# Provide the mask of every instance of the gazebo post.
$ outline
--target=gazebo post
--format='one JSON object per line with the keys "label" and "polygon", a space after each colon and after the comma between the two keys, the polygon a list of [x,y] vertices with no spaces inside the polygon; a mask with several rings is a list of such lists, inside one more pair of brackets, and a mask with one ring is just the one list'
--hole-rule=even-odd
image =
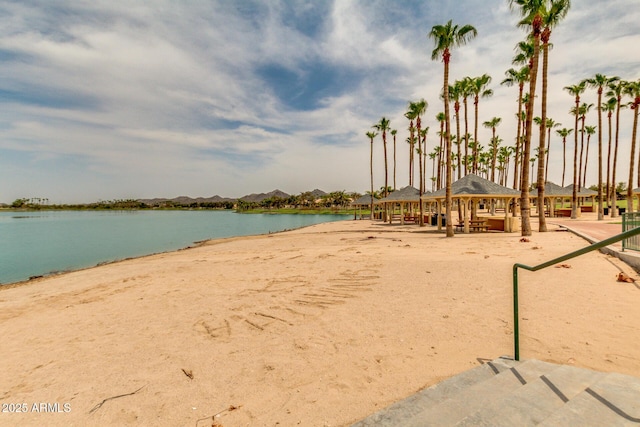
{"label": "gazebo post", "polygon": [[403,226],[404,224],[404,203],[401,202],[400,205],[400,214],[401,218],[400,221]]}
{"label": "gazebo post", "polygon": [[470,230],[469,223],[469,217],[468,213],[469,209],[469,200],[466,199],[459,199],[459,204],[461,200],[464,202],[463,208],[464,228],[464,232],[465,234],[469,234]]}
{"label": "gazebo post", "polygon": [[504,228],[504,232],[511,232],[511,223],[509,213],[510,213],[508,207],[509,206],[511,202],[511,198],[507,198],[506,200],[505,198],[505,207]]}
{"label": "gazebo post", "polygon": [[438,232],[442,230],[442,224],[440,212],[441,210],[441,202],[442,201],[438,200],[436,202],[436,219]]}

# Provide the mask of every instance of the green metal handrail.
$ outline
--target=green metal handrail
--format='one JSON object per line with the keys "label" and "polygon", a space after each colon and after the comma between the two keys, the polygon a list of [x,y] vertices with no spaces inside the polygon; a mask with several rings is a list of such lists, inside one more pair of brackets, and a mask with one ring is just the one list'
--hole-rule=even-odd
{"label": "green metal handrail", "polygon": [[593,244],[584,248],[551,260],[533,267],[518,263],[514,264],[513,269],[513,293],[514,315],[514,357],[517,362],[519,359],[519,326],[518,303],[518,276],[517,269],[522,268],[534,272],[548,267],[558,263],[587,253],[612,244],[624,239],[640,234],[640,227],[638,227]]}

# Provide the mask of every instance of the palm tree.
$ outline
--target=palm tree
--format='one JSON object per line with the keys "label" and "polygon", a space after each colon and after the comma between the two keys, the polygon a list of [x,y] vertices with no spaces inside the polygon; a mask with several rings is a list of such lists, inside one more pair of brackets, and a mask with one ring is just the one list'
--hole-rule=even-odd
{"label": "palm tree", "polygon": [[408,108],[404,115],[410,122],[409,127],[410,136],[409,137],[408,142],[410,146],[409,153],[409,185],[412,186],[413,182],[414,158],[413,157],[415,141],[414,137],[416,128],[415,129],[413,120],[416,119],[416,114],[415,109],[413,103],[409,102]]}
{"label": "palm tree", "polygon": [[478,151],[477,153],[478,141],[479,106],[479,98],[486,98],[493,95],[493,91],[487,88],[492,79],[490,75],[484,74],[481,76],[471,79],[471,91],[474,97],[474,139],[476,143],[476,148],[473,152],[474,157],[473,172],[477,174],[478,164]]}
{"label": "palm tree", "polygon": [[630,168],[627,192],[627,206],[628,212],[633,212],[633,179],[634,159],[637,134],[638,117],[640,108],[640,79],[636,81],[628,82],[624,86],[624,93],[632,98],[632,101],[628,104],[633,113],[634,118],[633,120],[630,161]]}
{"label": "palm tree", "polygon": [[[469,140],[470,135],[468,131],[468,99],[472,94],[472,81],[470,77],[466,77],[459,81],[461,96],[463,97],[464,113],[464,121],[465,125],[464,130],[464,159],[468,158],[468,154]],[[468,173],[468,166],[466,162],[465,164],[464,173],[465,177]],[[458,81],[455,82],[458,84]]]}
{"label": "palm tree", "polygon": [[497,154],[498,150],[497,149],[499,142],[496,136],[496,127],[501,123],[501,118],[495,117],[489,121],[486,121],[482,124],[487,128],[492,128],[491,148],[492,146],[492,162],[491,171],[492,169],[491,176],[491,181],[495,182],[495,170],[496,166]]}
{"label": "palm tree", "polygon": [[583,177],[582,173],[583,169],[583,163],[584,141],[585,127],[586,115],[593,106],[593,104],[582,103],[578,110],[580,117],[581,122],[582,122],[580,131],[581,135],[580,160],[579,171],[579,175],[578,182],[579,186],[583,186]]}
{"label": "palm tree", "polygon": [[614,156],[612,170],[612,175],[611,184],[613,189],[612,194],[612,202],[611,217],[613,218],[617,217],[617,200],[616,181],[617,159],[618,152],[620,113],[622,106],[622,95],[626,82],[621,80],[617,82],[609,85],[609,90],[606,95],[616,99],[616,128],[615,135]]}
{"label": "palm tree", "polygon": [[611,204],[610,195],[611,191],[610,184],[611,151],[612,145],[612,120],[613,112],[615,111],[617,102],[615,98],[611,97],[613,98],[608,98],[606,102],[602,106],[602,111],[607,112],[608,130],[608,140],[607,159],[606,182],[605,188],[606,192],[605,198],[607,202],[607,206],[611,209]]}
{"label": "palm tree", "polygon": [[441,188],[441,173],[442,157],[444,150],[444,137],[445,117],[444,112],[440,112],[436,115],[436,119],[439,123],[440,129],[439,134],[440,138],[438,154],[438,161],[437,159],[438,169],[436,183],[436,188],[439,189]]}
{"label": "palm tree", "polygon": [[371,210],[370,215],[370,219],[373,220],[374,216],[374,207],[373,200],[374,196],[373,181],[373,145],[374,139],[377,135],[377,132],[366,132],[366,136],[370,139],[370,156],[371,190],[370,194],[371,196],[371,202],[370,206]]}
{"label": "palm tree", "polygon": [[443,88],[444,94],[446,153],[446,189],[445,214],[447,219],[446,224],[446,233],[447,237],[454,237],[453,225],[451,219],[452,197],[451,191],[452,177],[451,146],[451,137],[450,126],[448,82],[449,76],[449,65],[451,54],[450,52],[451,48],[463,45],[472,39],[477,35],[477,31],[472,25],[464,25],[460,27],[453,24],[450,19],[447,24],[433,26],[428,36],[435,41],[435,47],[431,54],[432,61],[441,57],[444,64]]}
{"label": "palm tree", "polygon": [[602,185],[603,183],[602,174],[602,99],[603,87],[620,79],[617,77],[609,78],[602,74],[597,74],[592,78],[586,79],[587,86],[597,89],[598,98],[597,102],[598,122],[597,129],[598,127],[598,220],[603,220]]}
{"label": "palm tree", "polygon": [[[418,140],[418,149],[417,153],[419,157],[419,191],[421,195],[425,192],[423,175],[425,167],[423,159],[423,154],[425,151],[422,147],[422,142],[423,136],[421,126],[421,116],[425,113],[428,106],[427,102],[423,98],[418,101],[410,103],[410,109],[414,112],[416,120],[416,125]],[[419,222],[420,226],[424,226],[422,207],[422,203],[420,203],[420,218]],[[426,133],[425,138],[426,140]]]}
{"label": "palm tree", "polygon": [[[529,172],[526,166],[530,159],[533,115],[539,57],[540,43],[541,34],[543,26],[544,0],[509,0],[510,7],[519,6],[521,15],[523,18],[518,25],[522,27],[531,28],[531,34],[530,36],[533,41],[534,51],[530,65],[529,92],[529,102],[526,109],[527,113],[525,128],[525,138],[524,140],[521,197],[522,236],[528,236],[532,235],[530,220],[529,185]],[[543,213],[541,211],[540,231],[546,231],[546,226]],[[538,200],[543,199],[543,195],[539,193]],[[544,150],[544,144],[541,150]],[[543,121],[546,121],[546,116]]]}
{"label": "palm tree", "polygon": [[390,132],[393,137],[393,188],[394,192],[397,188],[396,183],[396,168],[397,164],[396,159],[396,140],[397,130],[393,128]]}
{"label": "palm tree", "polygon": [[519,167],[518,159],[520,155],[520,146],[522,121],[521,120],[522,114],[523,98],[524,86],[529,77],[529,69],[527,65],[517,70],[511,68],[505,72],[506,78],[500,83],[503,85],[512,86],[517,84],[519,89],[518,100],[517,127],[517,131],[515,148],[514,171],[515,172],[513,186],[514,189],[519,189],[518,180],[518,165]]}
{"label": "palm tree", "polygon": [[[387,189],[388,187],[388,161],[387,152],[386,137],[386,133],[390,128],[390,120],[384,117],[382,117],[379,122],[373,125],[372,127],[382,133],[383,145],[384,155],[385,177],[385,184],[384,188]],[[388,196],[385,189],[384,197]]]}
{"label": "palm tree", "polygon": [[427,142],[427,137],[429,129],[429,127],[428,126],[423,129],[420,132],[422,139],[422,151],[423,163],[422,186],[423,192],[426,192],[426,172]]}
{"label": "palm tree", "polygon": [[565,180],[566,160],[566,139],[568,135],[570,135],[573,130],[574,129],[570,129],[564,128],[563,129],[557,130],[556,131],[557,134],[563,138],[563,160],[562,181],[561,186],[564,187]]}
{"label": "palm tree", "polygon": [[[460,142],[460,116],[459,112],[460,108],[460,98],[463,93],[463,85],[461,81],[456,81],[453,85],[449,86],[449,93],[450,99],[454,100],[454,109],[456,121],[456,140]],[[461,150],[459,142],[457,145],[457,159],[458,163],[457,168],[457,179],[461,179]]]}
{"label": "palm tree", "polygon": [[573,219],[577,219],[577,188],[578,184],[577,179],[577,164],[578,142],[578,130],[580,95],[585,91],[586,87],[585,82],[580,82],[579,84],[565,87],[563,88],[575,97],[575,107],[571,109],[575,116],[574,139],[574,150],[573,173],[572,209],[571,218]]}
{"label": "palm tree", "polygon": [[523,113],[522,109],[524,104],[524,85],[529,81],[530,75],[530,64],[533,54],[534,49],[532,43],[528,41],[521,41],[516,46],[517,53],[512,62],[514,64],[527,64],[518,70],[510,69],[506,72],[507,78],[500,84],[506,84],[510,86],[517,83],[519,88],[518,107],[517,117],[518,121],[514,165],[514,180],[513,189],[520,189],[520,177],[519,170],[521,154],[523,127]]}
{"label": "palm tree", "polygon": [[551,137],[551,132],[553,128],[561,126],[561,123],[557,123],[551,118],[547,118],[547,133],[548,131],[547,138],[547,148],[546,152],[545,171],[545,182],[548,182],[549,160],[550,145]]}
{"label": "palm tree", "polygon": [[588,162],[589,148],[590,140],[591,136],[595,134],[596,132],[596,126],[585,126],[585,132],[587,135],[587,142],[586,147],[585,160],[583,178],[582,186],[586,188],[586,182],[587,168]]}

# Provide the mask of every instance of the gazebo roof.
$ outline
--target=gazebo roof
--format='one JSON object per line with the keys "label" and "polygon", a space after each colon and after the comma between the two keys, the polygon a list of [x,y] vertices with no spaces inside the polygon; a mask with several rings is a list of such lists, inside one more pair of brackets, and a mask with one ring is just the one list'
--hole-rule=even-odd
{"label": "gazebo roof", "polygon": [[[371,205],[371,195],[367,194],[360,197],[351,203],[351,205],[358,206]],[[377,199],[374,198],[374,204],[376,203]]]}
{"label": "gazebo roof", "polygon": [[420,194],[419,190],[412,186],[407,186],[403,188],[392,192],[386,197],[375,202],[377,204],[387,203],[402,202],[420,202]]}
{"label": "gazebo roof", "polygon": [[[522,194],[517,190],[502,186],[493,182],[473,174],[469,174],[454,182],[451,186],[452,196],[463,196],[465,195],[473,197],[490,198],[497,198],[515,196]],[[440,198],[445,197],[447,189],[443,188],[425,196],[428,198]]]}
{"label": "gazebo roof", "polygon": [[[569,197],[572,195],[572,191],[566,187],[562,187],[554,183],[547,181],[545,184],[544,192],[545,196],[552,197],[561,197],[559,196]],[[538,189],[535,189],[530,192],[531,197],[537,197],[538,193]]]}
{"label": "gazebo roof", "polygon": [[[597,196],[598,193],[585,187],[578,187],[578,194],[577,192],[578,197],[584,197]],[[573,184],[568,185],[564,188],[567,189],[572,195],[573,188]]]}
{"label": "gazebo roof", "polygon": [[640,187],[636,188],[631,191],[634,193],[640,193]]}

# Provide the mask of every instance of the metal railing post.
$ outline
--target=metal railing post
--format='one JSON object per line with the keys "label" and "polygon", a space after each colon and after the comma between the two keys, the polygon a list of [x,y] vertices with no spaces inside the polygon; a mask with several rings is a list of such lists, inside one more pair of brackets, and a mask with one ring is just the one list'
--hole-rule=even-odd
{"label": "metal railing post", "polygon": [[535,266],[530,266],[518,263],[513,265],[513,291],[514,313],[514,359],[519,361],[519,326],[518,303],[518,278],[517,269],[522,268],[534,272],[548,267],[558,263],[587,253],[640,234],[640,227],[636,227],[619,234],[586,247],[556,258]]}

